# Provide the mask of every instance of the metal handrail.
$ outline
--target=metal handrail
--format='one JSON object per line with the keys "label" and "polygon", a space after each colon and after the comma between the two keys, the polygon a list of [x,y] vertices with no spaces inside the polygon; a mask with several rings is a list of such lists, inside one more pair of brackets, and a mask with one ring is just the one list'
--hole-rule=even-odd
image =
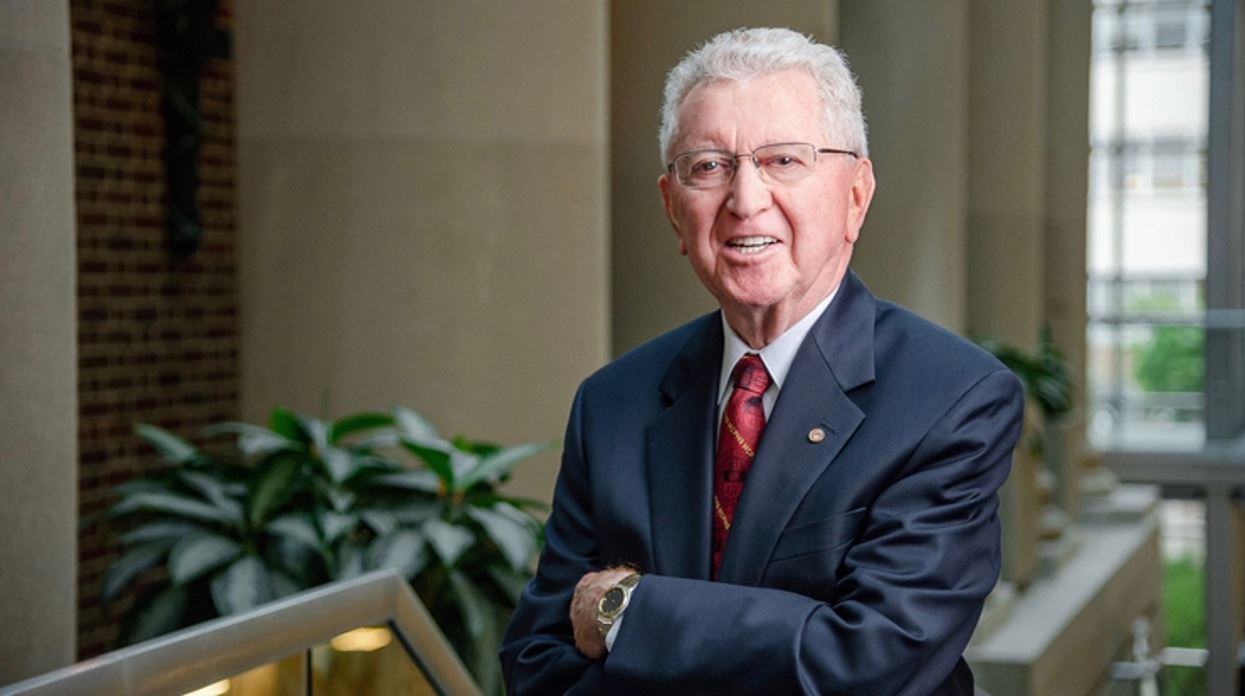
{"label": "metal handrail", "polygon": [[140,696],[185,692],[320,645],[347,630],[387,623],[440,694],[477,696],[480,691],[408,583],[394,570],[384,570],[302,592],[264,605],[250,611],[213,620],[125,648],[0,689],[0,696],[60,696],[66,694],[129,694]]}
{"label": "metal handrail", "polygon": [[1168,487],[1198,490],[1206,502],[1206,565],[1205,612],[1207,639],[1206,668],[1210,696],[1227,696],[1238,693],[1238,646],[1241,641],[1240,606],[1237,600],[1245,586],[1245,580],[1235,569],[1235,558],[1240,541],[1237,537],[1237,514],[1245,487],[1245,443],[1209,446],[1205,450],[1184,452],[1140,451],[1109,451],[1104,453],[1104,463],[1123,481],[1158,484]]}

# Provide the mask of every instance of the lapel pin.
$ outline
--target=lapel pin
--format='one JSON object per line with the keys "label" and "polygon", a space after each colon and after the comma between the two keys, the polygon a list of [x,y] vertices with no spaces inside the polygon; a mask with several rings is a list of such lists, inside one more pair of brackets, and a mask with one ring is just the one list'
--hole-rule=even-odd
{"label": "lapel pin", "polygon": [[809,430],[807,437],[808,441],[815,444],[820,443],[825,439],[826,433],[821,427],[816,427]]}

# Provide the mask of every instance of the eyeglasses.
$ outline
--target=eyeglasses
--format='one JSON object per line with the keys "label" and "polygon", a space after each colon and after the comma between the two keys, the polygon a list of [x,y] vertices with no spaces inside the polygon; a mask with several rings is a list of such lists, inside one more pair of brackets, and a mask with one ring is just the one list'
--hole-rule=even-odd
{"label": "eyeglasses", "polygon": [[782,184],[793,183],[809,176],[814,171],[818,153],[849,155],[854,158],[860,158],[855,151],[827,148],[819,148],[810,143],[776,143],[760,147],[750,153],[735,153],[723,150],[698,150],[679,154],[668,166],[668,171],[672,172],[683,186],[696,189],[715,189],[729,184],[735,176],[740,158],[750,158],[760,175],[769,182]]}

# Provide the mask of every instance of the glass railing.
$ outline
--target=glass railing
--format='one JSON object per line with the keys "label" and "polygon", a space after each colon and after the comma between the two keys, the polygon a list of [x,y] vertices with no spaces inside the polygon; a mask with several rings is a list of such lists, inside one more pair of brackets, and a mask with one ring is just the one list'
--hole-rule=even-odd
{"label": "glass railing", "polygon": [[360,696],[369,695],[480,694],[473,681],[407,583],[394,571],[381,571],[290,596],[245,613],[214,620],[126,648],[0,689],[0,696],[31,696],[73,694],[193,694],[199,696]]}

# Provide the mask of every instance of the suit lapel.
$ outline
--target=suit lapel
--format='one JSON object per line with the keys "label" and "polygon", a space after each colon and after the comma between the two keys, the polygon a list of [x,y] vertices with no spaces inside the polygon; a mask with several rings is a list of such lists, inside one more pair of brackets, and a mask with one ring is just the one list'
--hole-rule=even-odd
{"label": "suit lapel", "polygon": [[668,405],[647,430],[646,447],[651,514],[652,545],[656,573],[680,577],[708,579],[710,564],[710,519],[717,380],[722,350],[721,321],[718,314],[709,315],[672,361],[661,384],[662,397]]}
{"label": "suit lapel", "polygon": [[[749,474],[727,541],[719,576],[722,581],[747,585],[758,584],[776,542],[810,487],[820,478],[864,419],[864,414],[847,395],[849,391],[874,380],[873,329],[876,310],[874,300],[856,276],[849,272],[834,300],[801,345],[780,392]],[[822,428],[825,438],[813,443],[808,434],[815,428]]]}

